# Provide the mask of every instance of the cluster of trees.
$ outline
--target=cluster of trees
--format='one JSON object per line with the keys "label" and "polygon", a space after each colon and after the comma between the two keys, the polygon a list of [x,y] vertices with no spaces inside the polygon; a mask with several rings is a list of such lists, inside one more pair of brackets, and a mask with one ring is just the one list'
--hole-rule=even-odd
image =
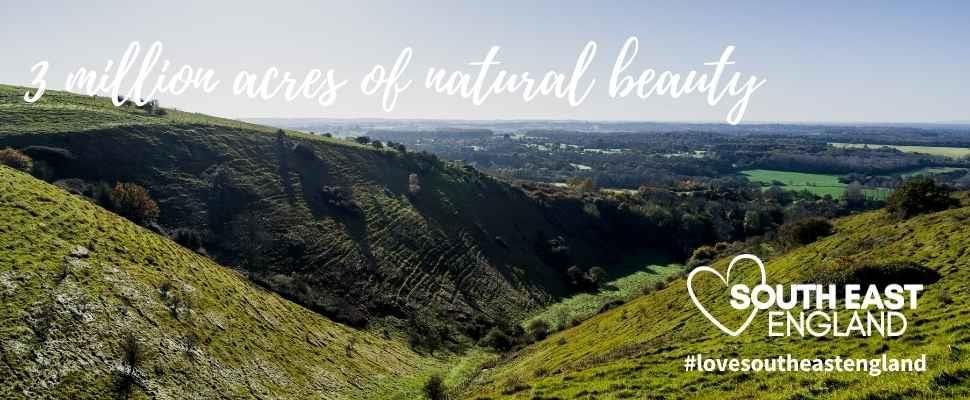
{"label": "cluster of trees", "polygon": [[404,144],[392,141],[388,141],[385,143],[380,140],[373,139],[368,136],[358,136],[352,139],[354,142],[365,145],[369,144],[373,147],[379,149],[383,149],[385,146],[396,150],[402,153],[406,153],[408,147]]}
{"label": "cluster of trees", "polygon": [[[866,200],[861,202],[855,201],[851,195],[843,199],[817,196],[808,192],[790,192],[775,188],[765,190],[738,179],[727,178],[711,180],[698,180],[690,183],[690,191],[643,187],[636,191],[600,191],[586,192],[568,188],[556,188],[545,185],[519,183],[530,195],[556,212],[552,217],[574,232],[591,232],[604,242],[613,245],[618,249],[651,249],[681,260],[695,259],[709,261],[714,255],[694,252],[700,247],[720,243],[743,242],[760,238],[794,245],[826,234],[824,227],[816,222],[845,215],[858,210],[881,207],[881,203]],[[603,270],[595,268],[584,272],[582,265],[594,265],[570,247],[568,238],[559,236],[550,238],[538,235],[535,242],[536,253],[548,265],[562,271],[564,278],[578,290],[594,289],[602,282]]]}
{"label": "cluster of trees", "polygon": [[959,200],[950,196],[953,189],[945,185],[938,184],[932,179],[921,176],[907,181],[901,186],[888,198],[886,210],[896,218],[905,219],[921,214],[940,211],[959,206]]}
{"label": "cluster of trees", "polygon": [[574,287],[585,290],[595,290],[600,288],[605,281],[607,274],[606,270],[601,267],[595,266],[591,268],[587,271],[583,271],[579,266],[574,265],[567,269],[566,273],[569,279],[569,281]]}

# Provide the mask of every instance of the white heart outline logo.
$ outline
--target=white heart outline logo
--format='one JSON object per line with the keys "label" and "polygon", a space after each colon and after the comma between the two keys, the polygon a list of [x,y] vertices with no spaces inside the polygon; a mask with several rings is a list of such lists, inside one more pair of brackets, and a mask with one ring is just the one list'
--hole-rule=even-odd
{"label": "white heart outline logo", "polygon": [[761,277],[761,284],[766,284],[766,273],[764,264],[757,256],[749,254],[741,254],[732,259],[726,271],[726,276],[722,276],[718,271],[708,266],[701,266],[693,269],[687,277],[686,285],[690,296],[695,305],[702,313],[706,317],[724,332],[731,336],[738,336],[750,325],[758,311],[757,307],[752,306],[752,311],[743,324],[736,330],[731,330],[724,326],[721,322],[711,315],[698,299],[693,290],[692,285],[692,280],[697,273],[702,272],[709,272],[714,274],[724,282],[728,286],[731,271],[736,262],[747,259],[753,261],[759,266]]}

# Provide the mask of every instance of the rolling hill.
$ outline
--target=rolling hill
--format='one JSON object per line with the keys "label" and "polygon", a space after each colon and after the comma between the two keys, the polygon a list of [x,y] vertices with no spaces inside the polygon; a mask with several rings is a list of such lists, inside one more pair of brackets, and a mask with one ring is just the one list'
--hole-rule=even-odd
{"label": "rolling hill", "polygon": [[[480,376],[477,388],[465,397],[472,399],[614,399],[637,398],[668,399],[707,398],[734,399],[909,399],[970,398],[970,262],[967,257],[967,245],[970,241],[970,206],[962,208],[920,216],[904,221],[893,220],[883,211],[870,212],[837,220],[835,234],[766,261],[768,284],[824,281],[842,271],[878,270],[893,282],[906,283],[920,274],[899,272],[892,265],[911,265],[933,278],[921,295],[918,309],[904,311],[909,321],[909,328],[901,338],[863,337],[834,338],[766,337],[766,313],[759,314],[746,332],[734,338],[716,329],[692,304],[682,278],[663,289],[596,316],[578,326],[553,335],[525,349]],[[839,356],[873,358],[886,354],[892,357],[913,358],[926,353],[929,367],[925,373],[885,373],[876,377],[861,373],[719,373],[685,372],[684,357],[701,352],[708,358],[731,357],[768,358],[787,355],[806,358]],[[724,285],[715,280],[695,287],[700,298],[729,326],[738,326],[743,318],[727,306]],[[758,276],[750,269],[735,269],[743,281]],[[723,273],[729,260],[721,259],[713,267]]]}
{"label": "rolling hill", "polygon": [[162,210],[155,231],[197,238],[206,253],[221,264],[240,268],[254,281],[332,319],[360,327],[375,318],[393,317],[401,325],[419,312],[447,321],[465,334],[479,335],[483,326],[515,320],[556,298],[573,292],[562,269],[550,265],[540,250],[553,237],[567,241],[574,264],[607,265],[621,256],[620,240],[578,208],[563,210],[535,200],[517,188],[460,165],[439,160],[432,155],[369,145],[172,110],[158,116],[132,106],[113,107],[109,100],[50,91],[36,104],[22,102],[23,88],[0,86],[0,146],[21,149],[45,167],[46,179],[79,194],[117,182],[134,182],[147,188]]}
{"label": "rolling hill", "polygon": [[[73,399],[115,398],[123,394],[125,378],[131,376],[132,398],[184,399],[189,398],[286,398],[363,399],[393,388],[423,370],[437,366],[435,360],[414,354],[400,338],[390,338],[338,324],[252,284],[246,277],[63,190],[0,165],[0,300],[0,399],[68,398]],[[125,362],[132,353],[136,362]]]}

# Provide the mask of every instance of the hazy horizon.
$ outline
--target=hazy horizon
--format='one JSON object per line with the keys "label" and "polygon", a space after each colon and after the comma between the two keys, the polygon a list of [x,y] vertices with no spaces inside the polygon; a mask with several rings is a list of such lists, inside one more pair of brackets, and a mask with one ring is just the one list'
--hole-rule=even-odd
{"label": "hazy horizon", "polygon": [[[7,58],[0,65],[0,82],[29,86],[32,76],[29,68],[41,59],[50,61],[49,89],[62,89],[66,75],[80,67],[102,70],[107,59],[118,60],[129,43],[136,40],[146,46],[157,39],[165,44],[163,60],[218,70],[223,85],[216,93],[158,97],[165,106],[237,119],[282,118],[520,120],[564,120],[693,123],[721,123],[733,103],[729,100],[710,108],[701,96],[611,99],[604,90],[617,54],[627,36],[640,37],[640,51],[627,72],[634,75],[647,68],[684,73],[691,70],[705,71],[704,62],[715,61],[726,46],[736,46],[730,70],[767,79],[767,83],[752,96],[743,124],[763,123],[904,124],[968,122],[970,56],[964,42],[970,35],[970,3],[941,1],[917,4],[904,2],[813,3],[810,8],[801,3],[746,3],[749,7],[726,7],[717,2],[609,2],[592,5],[580,2],[457,4],[375,2],[311,4],[283,0],[269,4],[258,2],[209,2],[202,4],[180,1],[160,3],[98,2],[96,7],[64,1],[5,4],[6,23],[0,29],[7,39],[0,46]],[[592,39],[600,46],[586,78],[596,77],[598,87],[584,104],[573,108],[560,99],[540,98],[527,104],[516,95],[497,95],[479,107],[466,100],[435,94],[423,88],[424,71],[429,67],[470,70],[465,64],[481,60],[492,45],[502,46],[499,59],[510,72],[570,71],[583,45]],[[239,70],[262,71],[273,65],[300,77],[311,68],[334,69],[348,82],[334,106],[325,109],[312,100],[254,100],[230,94],[232,75]],[[404,93],[393,113],[382,112],[379,96],[367,97],[356,87],[360,77],[376,63],[390,65],[406,45],[415,51],[408,75],[416,87]]]}
{"label": "hazy horizon", "polygon": [[[586,123],[645,123],[668,124],[694,124],[731,125],[724,121],[706,120],[657,120],[635,119],[590,119],[568,118],[561,119],[551,118],[491,118],[483,117],[461,118],[405,117],[396,118],[392,117],[316,117],[312,116],[298,117],[274,116],[263,116],[249,117],[232,117],[242,121],[281,120],[310,120],[333,121],[443,121],[466,122],[569,122]],[[970,120],[938,121],[817,121],[757,120],[753,121],[745,119],[741,125],[768,125],[772,124],[795,125],[945,125],[970,125]]]}

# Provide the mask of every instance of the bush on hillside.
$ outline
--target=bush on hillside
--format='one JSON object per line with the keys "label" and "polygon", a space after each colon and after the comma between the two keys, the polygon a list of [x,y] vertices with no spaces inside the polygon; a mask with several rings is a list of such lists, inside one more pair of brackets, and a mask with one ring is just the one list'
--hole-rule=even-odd
{"label": "bush on hillside", "polygon": [[0,151],[0,164],[25,172],[30,173],[33,168],[33,159],[17,149],[6,148],[1,150]]}
{"label": "bush on hillside", "polygon": [[417,308],[412,313],[408,321],[408,335],[409,344],[414,351],[427,351],[431,353],[448,345],[454,341],[452,337],[452,332],[444,314],[439,310],[433,307]]}
{"label": "bush on hillside", "polygon": [[843,289],[845,284],[858,284],[862,286],[875,285],[881,289],[891,284],[931,284],[937,282],[940,278],[939,272],[906,259],[876,260],[869,260],[857,261],[847,258],[840,260],[832,265],[822,267],[811,276],[810,280],[815,283],[824,284],[834,284]]}
{"label": "bush on hillside", "polygon": [[129,398],[137,382],[138,371],[144,361],[146,351],[144,347],[133,334],[128,333],[123,339],[120,346],[122,354],[121,370],[119,372],[119,380],[117,383],[117,391],[125,397],[123,398]]}
{"label": "bush on hillside", "polygon": [[808,244],[813,242],[822,237],[828,236],[832,234],[834,229],[833,225],[826,219],[814,217],[816,218],[809,218],[782,225],[778,233],[779,239],[783,245],[791,247]]}
{"label": "bush on hillside", "polygon": [[607,275],[606,270],[601,267],[596,266],[590,269],[587,274],[587,278],[591,286],[595,288],[599,288],[606,283]]}
{"label": "bush on hillside", "polygon": [[571,263],[570,248],[566,240],[563,236],[557,236],[552,239],[548,239],[542,231],[537,233],[533,246],[540,259],[548,265],[557,269],[568,269]]}
{"label": "bush on hillside", "polygon": [[204,239],[202,234],[195,230],[186,228],[180,228],[172,231],[170,234],[171,239],[182,246],[194,251],[198,251],[203,247]]}
{"label": "bush on hillside", "polygon": [[566,272],[567,276],[572,284],[578,286],[581,284],[584,279],[585,275],[581,268],[575,265],[568,268]]}
{"label": "bush on hillside", "polygon": [[549,324],[544,320],[540,319],[536,319],[529,323],[527,329],[529,333],[534,341],[540,341],[544,339],[548,336],[550,329]]}
{"label": "bush on hillside", "polygon": [[953,190],[945,185],[937,184],[934,180],[924,176],[920,176],[907,181],[892,193],[887,202],[887,211],[894,216],[901,219],[906,219],[921,214],[940,211],[959,206],[958,200],[949,196]]}
{"label": "bush on hillside", "polygon": [[423,388],[424,394],[428,400],[445,400],[448,398],[442,377],[436,374],[429,377]]}
{"label": "bush on hillside", "polygon": [[500,352],[505,352],[511,350],[513,343],[512,339],[499,327],[493,327],[479,343],[480,345],[491,348]]}
{"label": "bush on hillside", "polygon": [[144,223],[153,221],[158,218],[160,212],[157,204],[150,196],[146,189],[139,185],[132,183],[118,183],[112,191],[110,196],[113,210],[119,214],[137,223]]}
{"label": "bush on hillside", "polygon": [[691,268],[703,265],[710,265],[719,253],[715,247],[704,245],[706,246],[701,246],[695,249],[692,254],[687,263],[687,266]]}
{"label": "bush on hillside", "polygon": [[325,201],[332,207],[339,211],[355,214],[361,212],[360,208],[353,198],[353,194],[349,188],[343,188],[335,186],[323,186],[320,192],[323,199]]}

